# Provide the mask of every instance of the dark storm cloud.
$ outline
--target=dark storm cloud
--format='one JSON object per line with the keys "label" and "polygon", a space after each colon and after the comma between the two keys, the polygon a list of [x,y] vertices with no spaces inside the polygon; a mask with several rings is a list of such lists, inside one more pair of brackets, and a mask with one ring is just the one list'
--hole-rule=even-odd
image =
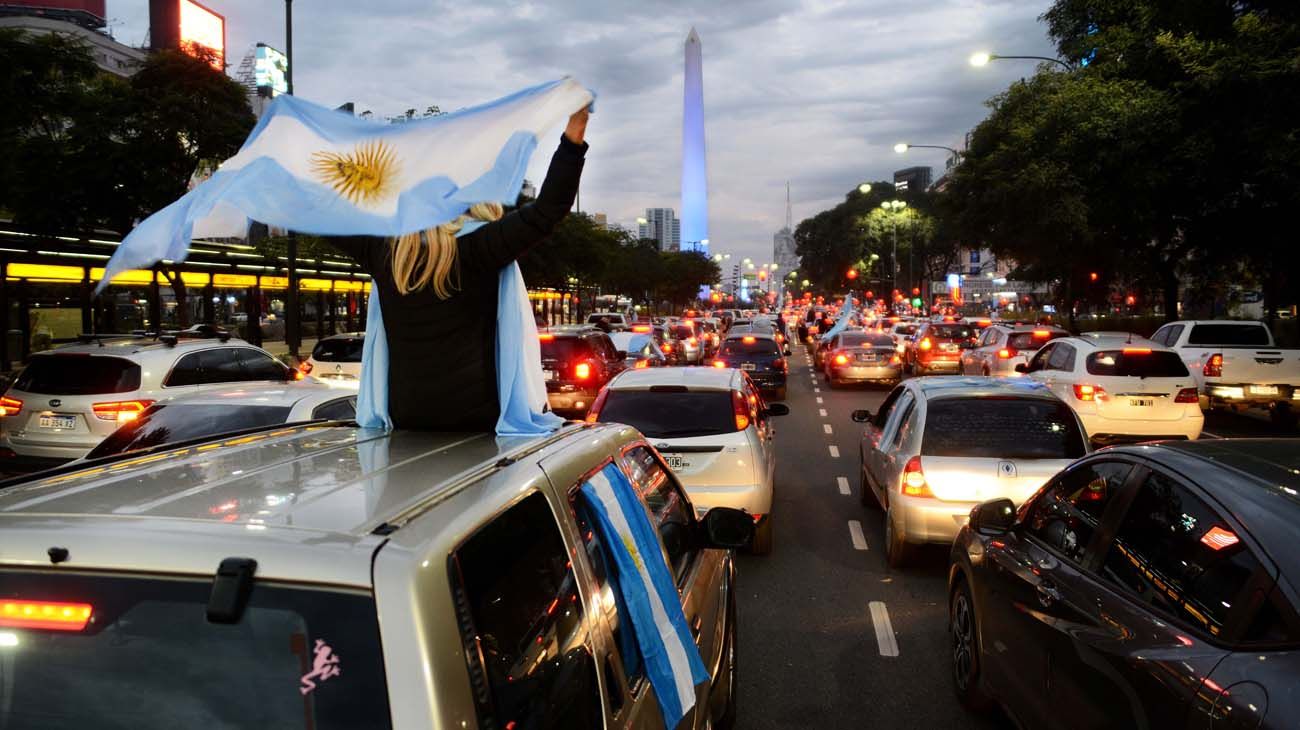
{"label": "dark storm cloud", "polygon": [[[470,0],[296,0],[294,4],[297,93],[332,106],[349,100],[382,116],[436,104],[446,111],[485,101],[528,85],[570,73],[597,91],[599,98],[589,132],[592,146],[583,187],[583,210],[606,212],[612,221],[630,224],[645,207],[679,207],[682,47],[689,28],[697,27],[703,42],[712,242],[715,248],[769,259],[772,234],[783,222],[785,181],[792,181],[796,221],[835,203],[861,180],[891,179],[894,169],[919,164],[942,168],[944,152],[915,150],[900,158],[891,148],[896,141],[959,147],[965,133],[987,113],[982,103],[1016,78],[1033,73],[1033,65],[1007,61],[972,70],[966,60],[974,50],[1053,55],[1038,18],[1051,0],[640,0]],[[206,0],[226,17],[231,72],[257,40],[283,48],[283,4],[265,0]],[[117,37],[136,44],[147,36],[147,0],[109,0]],[[537,180],[549,155],[538,154],[530,176]]]}

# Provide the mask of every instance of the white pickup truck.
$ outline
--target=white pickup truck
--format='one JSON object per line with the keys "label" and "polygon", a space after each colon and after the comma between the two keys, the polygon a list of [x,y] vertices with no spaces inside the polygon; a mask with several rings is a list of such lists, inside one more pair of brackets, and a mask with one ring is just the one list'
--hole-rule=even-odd
{"label": "white pickup truck", "polygon": [[1256,321],[1191,320],[1167,323],[1154,333],[1150,339],[1176,350],[1200,384],[1202,408],[1208,409],[1219,406],[1268,408],[1276,424],[1293,426],[1300,403],[1300,350],[1276,348],[1270,329],[1264,323]]}

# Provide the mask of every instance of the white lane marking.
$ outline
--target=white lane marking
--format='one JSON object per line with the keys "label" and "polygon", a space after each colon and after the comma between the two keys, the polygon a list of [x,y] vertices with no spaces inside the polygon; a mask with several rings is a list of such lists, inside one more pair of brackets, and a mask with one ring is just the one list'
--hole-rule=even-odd
{"label": "white lane marking", "polygon": [[832,434],[833,432],[832,428],[830,424],[823,424],[823,429],[825,434]]}
{"label": "white lane marking", "polygon": [[824,409],[819,409],[819,413],[820,417],[827,417],[827,413],[826,409],[822,408]]}
{"label": "white lane marking", "polygon": [[885,603],[877,601],[869,602],[869,607],[881,656],[894,657],[900,656],[897,641],[889,617]]}
{"label": "white lane marking", "polygon": [[1212,433],[1206,431],[1202,431],[1200,436],[1207,437],[1213,439],[1221,439],[1225,438],[1225,437]]}
{"label": "white lane marking", "polygon": [[860,522],[856,520],[849,520],[848,525],[853,546],[857,551],[868,551],[868,546]]}
{"label": "white lane marking", "polygon": [[828,448],[831,458],[839,458],[840,454],[837,445],[829,445]]}
{"label": "white lane marking", "polygon": [[819,394],[820,390],[818,387],[814,387],[814,392]]}
{"label": "white lane marking", "polygon": [[836,478],[839,491],[842,495],[850,495],[850,486],[847,477],[840,476]]}
{"label": "white lane marking", "polygon": [[817,396],[816,401],[818,404],[822,404],[824,402],[823,401],[822,397],[818,397]]}

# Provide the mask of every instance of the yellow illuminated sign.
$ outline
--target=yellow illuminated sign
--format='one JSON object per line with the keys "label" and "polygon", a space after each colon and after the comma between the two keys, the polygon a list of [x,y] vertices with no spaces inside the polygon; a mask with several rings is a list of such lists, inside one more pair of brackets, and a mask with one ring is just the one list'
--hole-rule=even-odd
{"label": "yellow illuminated sign", "polygon": [[212,283],[214,287],[229,288],[243,288],[256,286],[258,278],[254,275],[230,274],[214,274]]}

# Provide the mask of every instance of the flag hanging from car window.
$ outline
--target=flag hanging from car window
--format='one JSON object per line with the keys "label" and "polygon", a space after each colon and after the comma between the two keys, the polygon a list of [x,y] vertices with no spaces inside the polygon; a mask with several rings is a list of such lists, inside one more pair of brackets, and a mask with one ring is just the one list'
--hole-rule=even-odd
{"label": "flag hanging from car window", "polygon": [[846,297],[844,306],[832,328],[820,336],[820,342],[826,342],[839,334],[846,329],[850,320],[855,313],[856,301],[851,294]]}

